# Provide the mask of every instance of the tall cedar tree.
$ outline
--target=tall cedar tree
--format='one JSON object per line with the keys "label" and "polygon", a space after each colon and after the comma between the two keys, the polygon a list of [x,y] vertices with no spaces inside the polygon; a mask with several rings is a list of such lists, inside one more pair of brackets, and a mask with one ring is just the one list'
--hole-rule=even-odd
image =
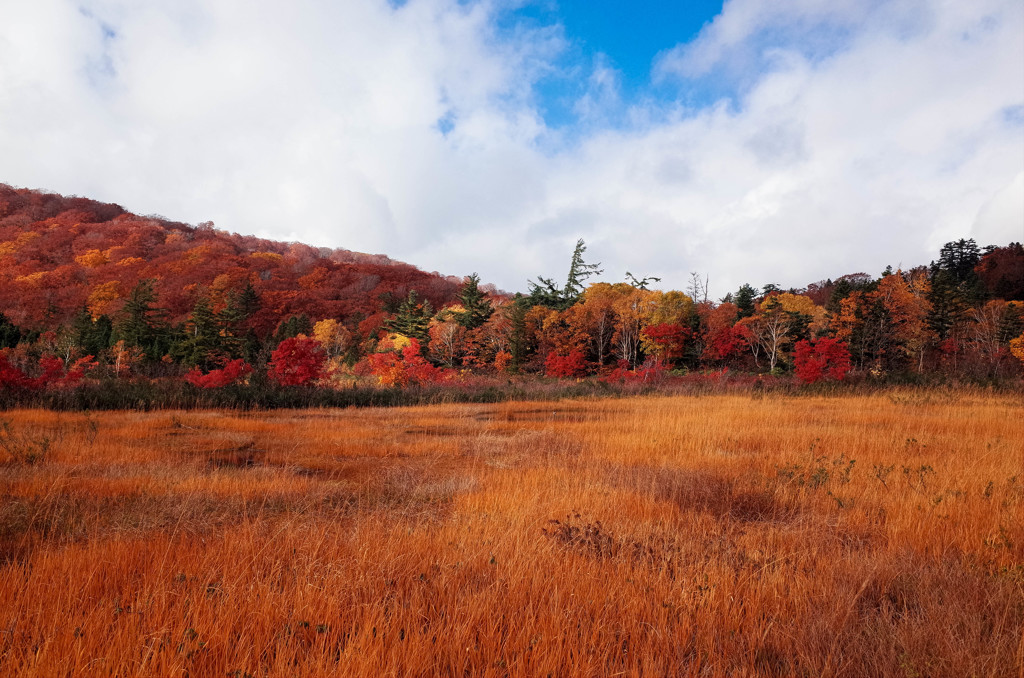
{"label": "tall cedar tree", "polygon": [[20,329],[15,325],[2,313],[0,313],[0,348],[15,348],[21,339],[22,334]]}
{"label": "tall cedar tree", "polygon": [[931,290],[928,296],[932,306],[927,323],[940,339],[947,338],[954,326],[966,319],[970,308],[978,303],[984,296],[984,289],[975,269],[981,259],[981,253],[974,239],[962,239],[947,243],[942,247],[938,261],[933,261],[929,267],[931,278]]}
{"label": "tall cedar tree", "polygon": [[479,277],[475,272],[466,277],[459,295],[460,302],[465,312],[457,315],[455,319],[461,325],[469,329],[474,329],[486,323],[493,313],[493,307],[491,303],[479,289]]}
{"label": "tall cedar tree", "polygon": [[411,338],[415,338],[421,345],[426,346],[429,341],[429,325],[434,312],[429,300],[420,301],[415,290],[412,290],[404,302],[399,306],[395,317],[384,324],[389,331]]}
{"label": "tall cedar tree", "polygon": [[218,316],[214,313],[208,294],[201,292],[185,327],[184,336],[172,349],[172,357],[176,358],[184,365],[190,367],[198,367],[204,370],[210,370],[225,364],[227,356],[223,344],[222,328]]}
{"label": "tall cedar tree", "polygon": [[111,345],[111,339],[113,332],[113,324],[108,315],[102,315],[94,319],[86,307],[83,307],[72,321],[72,336],[74,342],[82,354],[97,356],[107,350]]}
{"label": "tall cedar tree", "polygon": [[123,340],[126,345],[140,348],[148,360],[157,360],[168,352],[170,341],[170,335],[164,311],[156,307],[157,296],[154,292],[154,279],[142,279],[132,290],[122,310],[122,317],[115,330],[116,339]]}
{"label": "tall cedar tree", "polygon": [[594,264],[586,263],[582,257],[587,248],[582,238],[577,241],[572,257],[565,287],[559,290],[552,279],[538,276],[537,282],[528,281],[530,291],[529,298],[532,305],[540,305],[559,310],[563,310],[575,304],[580,298],[584,290],[584,281],[594,275],[600,275],[603,271],[600,267],[600,263]]}
{"label": "tall cedar tree", "polygon": [[755,304],[758,294],[757,290],[748,283],[744,283],[735,294],[733,300],[738,309],[738,318],[742,319],[753,315],[755,311]]}

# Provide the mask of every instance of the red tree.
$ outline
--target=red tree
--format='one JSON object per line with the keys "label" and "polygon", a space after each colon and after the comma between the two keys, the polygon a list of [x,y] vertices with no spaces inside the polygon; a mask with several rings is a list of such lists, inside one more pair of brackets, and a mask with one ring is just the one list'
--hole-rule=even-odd
{"label": "red tree", "polygon": [[221,369],[215,369],[204,375],[198,368],[194,368],[183,377],[187,382],[201,388],[221,388],[229,385],[252,372],[252,368],[245,360],[237,359],[228,363]]}
{"label": "red tree", "polygon": [[797,376],[805,383],[810,384],[825,379],[841,381],[849,371],[851,366],[849,350],[846,343],[833,338],[823,337],[812,343],[805,340],[798,341],[795,347],[794,363]]}
{"label": "red tree", "polygon": [[587,369],[587,363],[582,352],[578,350],[573,350],[566,355],[560,355],[554,352],[550,353],[545,362],[545,375],[548,377],[561,378],[576,378],[585,376]]}
{"label": "red tree", "polygon": [[268,369],[269,375],[283,386],[301,386],[322,378],[327,357],[319,342],[314,339],[301,336],[283,340],[272,354]]}
{"label": "red tree", "polygon": [[448,377],[451,372],[436,367],[421,356],[421,344],[414,338],[410,338],[409,343],[402,349],[400,354],[396,351],[386,351],[372,354],[367,357],[373,374],[377,376],[381,385],[390,386],[406,386],[412,384],[426,384],[440,381]]}
{"label": "red tree", "polygon": [[690,338],[692,333],[689,329],[675,323],[662,323],[645,327],[642,332],[645,346],[649,354],[653,355],[660,360],[670,362],[682,357],[685,344]]}

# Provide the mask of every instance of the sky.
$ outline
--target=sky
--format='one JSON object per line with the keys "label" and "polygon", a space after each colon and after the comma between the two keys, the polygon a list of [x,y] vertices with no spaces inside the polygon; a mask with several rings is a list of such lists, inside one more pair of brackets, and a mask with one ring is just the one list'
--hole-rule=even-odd
{"label": "sky", "polygon": [[706,277],[713,298],[747,283],[800,287],[832,276],[928,263],[948,240],[974,238],[982,245],[1024,241],[1024,4],[1017,0],[650,0],[646,2],[535,0],[0,0],[0,182],[117,203],[132,211],[195,224],[211,221],[221,230],[391,256],[430,271],[459,276],[473,273],[507,291],[523,291],[536,275],[563,280],[576,239],[586,240],[588,261],[602,263],[604,282],[656,275],[662,288],[685,289],[694,271]]}

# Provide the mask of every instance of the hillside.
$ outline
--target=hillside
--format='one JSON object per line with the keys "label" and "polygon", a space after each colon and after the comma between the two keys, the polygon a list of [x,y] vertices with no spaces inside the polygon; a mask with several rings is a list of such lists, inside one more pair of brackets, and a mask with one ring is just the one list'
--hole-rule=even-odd
{"label": "hillside", "polygon": [[160,307],[167,310],[169,323],[184,322],[202,293],[218,298],[250,285],[260,299],[260,307],[250,324],[260,335],[273,330],[281,320],[301,313],[311,318],[338,317],[362,322],[393,308],[414,289],[437,308],[452,300],[462,280],[426,272],[384,256],[280,242],[223,232],[204,224],[194,227],[159,217],[134,215],[119,206],[77,197],[68,197],[0,184],[0,310],[17,326],[51,330],[70,322],[85,306],[93,316],[116,316],[139,280],[153,279]]}
{"label": "hillside", "polygon": [[0,185],[0,396],[24,403],[42,392],[69,393],[82,383],[102,386],[108,378],[146,385],[164,379],[174,398],[193,396],[181,383],[207,389],[236,384],[250,388],[244,402],[269,403],[265,385],[314,386],[329,390],[467,382],[481,376],[504,388],[506,376],[526,373],[576,381],[592,376],[606,384],[655,384],[670,379],[722,380],[728,374],[752,384],[857,380],[1017,382],[1024,371],[1024,245],[982,246],[966,238],[945,244],[929,266],[844,275],[792,290],[746,284],[715,302],[697,279],[688,291],[648,289],[649,279],[593,283],[599,265],[586,262],[584,240],[577,242],[564,288],[544,276],[531,283],[529,295],[512,297],[479,287],[476,275],[461,280],[429,273],[386,257],[272,241],[128,213],[119,206]]}

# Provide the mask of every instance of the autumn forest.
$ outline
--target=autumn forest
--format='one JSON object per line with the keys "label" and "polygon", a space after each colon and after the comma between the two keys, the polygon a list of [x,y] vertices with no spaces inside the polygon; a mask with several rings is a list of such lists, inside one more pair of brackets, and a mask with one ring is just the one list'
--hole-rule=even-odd
{"label": "autumn forest", "polygon": [[[6,402],[43,402],[103,406],[95,393],[112,380],[157,388],[177,406],[204,390],[232,388],[240,399],[267,404],[254,393],[297,388],[327,391],[442,385],[458,391],[529,375],[614,385],[707,381],[764,385],[825,382],[920,383],[955,382],[1012,383],[1024,368],[1024,248],[1018,243],[980,248],[972,239],[947,243],[931,263],[906,270],[845,274],[795,290],[746,284],[719,300],[708,298],[704,281],[695,273],[689,290],[657,291],[658,279],[627,276],[626,283],[591,282],[600,264],[588,262],[582,239],[569,258],[566,283],[539,275],[526,294],[507,294],[482,284],[475,274],[464,279],[431,274],[381,256],[269,241],[127,213],[117,206],[0,185],[0,385]],[[147,401],[160,401],[151,388],[133,392]]]}

